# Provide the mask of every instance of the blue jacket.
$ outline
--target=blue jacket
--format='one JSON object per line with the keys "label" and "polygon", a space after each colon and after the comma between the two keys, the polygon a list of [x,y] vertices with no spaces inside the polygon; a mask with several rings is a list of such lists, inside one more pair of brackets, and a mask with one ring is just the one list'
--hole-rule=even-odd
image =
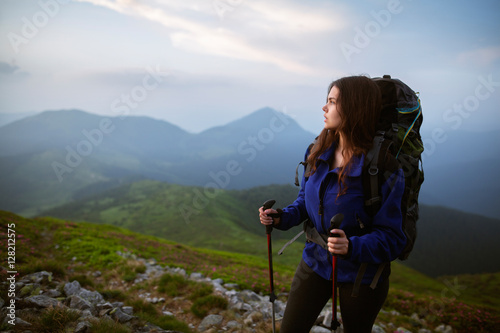
{"label": "blue jacket", "polygon": [[[349,239],[351,247],[349,257],[339,256],[337,262],[337,282],[342,283],[354,283],[361,263],[369,263],[361,283],[370,285],[380,263],[389,262],[396,259],[405,246],[406,238],[402,229],[402,220],[401,203],[404,186],[404,175],[401,169],[391,175],[381,186],[382,202],[381,208],[373,218],[365,211],[364,202],[365,198],[362,183],[362,169],[365,156],[356,157],[347,178],[347,192],[337,198],[337,194],[339,190],[338,177],[338,169],[330,170],[329,162],[335,150],[335,144],[322,154],[317,163],[317,168],[314,174],[307,179],[303,177],[301,189],[294,203],[284,208],[280,223],[275,227],[282,230],[287,230],[302,223],[305,219],[309,218],[320,233],[327,234],[330,226],[330,220],[335,214],[340,213],[344,214],[344,219],[340,227]],[[312,242],[307,242],[303,252],[303,259],[317,274],[328,280],[332,278],[332,265],[331,254],[320,246]],[[323,204],[323,215],[319,214],[320,200]]]}

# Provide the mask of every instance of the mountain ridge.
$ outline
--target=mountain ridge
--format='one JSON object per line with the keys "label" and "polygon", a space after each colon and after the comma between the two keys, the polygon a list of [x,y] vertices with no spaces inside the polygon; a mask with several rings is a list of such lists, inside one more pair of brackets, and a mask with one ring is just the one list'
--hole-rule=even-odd
{"label": "mountain ridge", "polygon": [[[292,184],[295,174],[295,169],[315,135],[302,129],[293,118],[266,106],[241,118],[196,134],[190,133],[166,121],[142,116],[111,117],[91,114],[81,110],[49,111],[13,122],[0,128],[0,204],[0,208],[31,216],[41,210],[60,205],[79,193],[86,192],[86,188],[105,188],[136,179],[153,179],[182,185],[199,186],[215,185],[225,189],[241,189],[270,184]],[[500,190],[500,178],[495,176],[500,165],[500,149],[495,146],[483,150],[484,142],[500,141],[500,131],[477,133],[446,131],[438,138],[427,130],[422,133],[426,149],[423,156],[426,179],[422,186],[420,198],[423,203],[441,205],[487,216],[500,218],[500,207],[497,194]]]}

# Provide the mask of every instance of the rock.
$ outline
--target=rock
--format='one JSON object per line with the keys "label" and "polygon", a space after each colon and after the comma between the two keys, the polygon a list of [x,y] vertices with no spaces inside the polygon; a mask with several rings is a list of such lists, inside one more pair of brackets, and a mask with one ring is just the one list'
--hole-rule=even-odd
{"label": "rock", "polygon": [[129,315],[133,315],[133,307],[129,306],[125,306],[121,308],[123,312]]}
{"label": "rock", "polygon": [[59,291],[55,289],[51,289],[45,292],[44,291],[44,296],[45,295],[52,298],[57,298],[62,296],[62,293]]}
{"label": "rock", "polygon": [[408,329],[402,327],[398,327],[396,331],[399,333],[412,333],[411,331],[407,330]]}
{"label": "rock", "polygon": [[80,283],[79,282],[75,280],[76,281],[70,282],[65,284],[63,289],[65,293],[68,297],[79,293],[81,289]]}
{"label": "rock", "polygon": [[204,278],[203,274],[194,272],[192,274],[191,272],[190,279],[193,280],[202,280]]}
{"label": "rock", "polygon": [[[32,324],[18,317],[16,317],[14,323],[16,327],[28,328],[33,325]],[[8,317],[6,317],[4,322],[8,320]]]}
{"label": "rock", "polygon": [[18,296],[22,298],[28,296],[32,296],[39,295],[40,293],[40,284],[36,283],[29,283],[31,284],[27,284],[19,290],[19,292]]}
{"label": "rock", "polygon": [[260,321],[263,319],[263,315],[261,312],[257,311],[252,311],[254,312],[249,313],[247,317],[244,321],[245,326],[246,325],[250,325],[258,321]]}
{"label": "rock", "polygon": [[25,302],[30,305],[33,306],[40,308],[58,307],[63,306],[63,304],[55,299],[48,297],[44,295],[38,295],[36,296],[31,296],[25,299]]}
{"label": "rock", "polygon": [[90,302],[91,304],[96,305],[104,301],[104,299],[102,295],[99,292],[95,291],[90,291],[86,289],[82,288],[78,294],[80,297]]}
{"label": "rock", "polygon": [[257,302],[261,301],[261,297],[257,294],[254,292],[250,290],[245,290],[240,293],[240,297],[246,302],[248,302],[252,301]]}
{"label": "rock", "polygon": [[92,314],[96,313],[96,310],[94,306],[88,301],[77,295],[72,295],[69,299],[69,307],[73,309],[82,310],[80,311],[89,310]]}
{"label": "rock", "polygon": [[442,324],[437,327],[436,326],[435,332],[446,333],[453,333],[453,330],[451,326]]}
{"label": "rock", "polygon": [[82,321],[80,322],[79,322],[75,329],[74,333],[88,333],[92,326],[88,321]]}
{"label": "rock", "polygon": [[223,318],[222,316],[218,315],[211,314],[211,315],[206,316],[202,321],[198,327],[198,330],[201,332],[207,331],[209,329],[213,327],[217,327],[221,325]]}
{"label": "rock", "polygon": [[235,290],[239,289],[239,285],[234,283],[226,283],[222,286],[227,289],[235,289]]}
{"label": "rock", "polygon": [[52,273],[45,271],[41,271],[24,276],[20,281],[26,284],[30,283],[41,284],[46,284],[52,281]]}
{"label": "rock", "polygon": [[332,311],[328,311],[325,315],[325,316],[322,322],[323,326],[324,326],[328,328],[332,327],[331,326],[332,316]]}
{"label": "rock", "polygon": [[240,329],[242,328],[242,324],[238,323],[239,322],[232,320],[234,321],[230,321],[226,324],[226,328],[229,329]]}
{"label": "rock", "polygon": [[116,308],[109,312],[109,314],[110,316],[115,319],[119,321],[120,323],[124,323],[129,321],[133,319],[134,317],[122,311],[121,308]]}
{"label": "rock", "polygon": [[224,284],[224,283],[223,279],[219,278],[212,280],[213,283],[216,283],[220,285]]}
{"label": "rock", "polygon": [[320,326],[313,326],[311,330],[310,329],[310,333],[331,333],[331,330]]}
{"label": "rock", "polygon": [[432,333],[432,331],[428,329],[422,328],[423,329],[419,329],[418,332],[419,333]]}
{"label": "rock", "polygon": [[376,324],[374,325],[373,325],[372,329],[372,333],[385,333],[386,331],[385,329],[380,326]]}

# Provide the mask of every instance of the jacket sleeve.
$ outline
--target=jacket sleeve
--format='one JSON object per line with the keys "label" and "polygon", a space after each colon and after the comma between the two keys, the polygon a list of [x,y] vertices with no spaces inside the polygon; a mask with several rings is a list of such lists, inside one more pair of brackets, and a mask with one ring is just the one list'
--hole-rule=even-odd
{"label": "jacket sleeve", "polygon": [[406,238],[402,226],[402,216],[401,205],[404,188],[404,175],[402,169],[398,169],[395,173],[391,174],[386,180],[381,187],[382,201],[381,207],[372,220],[372,227],[370,232],[362,236],[353,236],[349,238],[352,246],[349,260],[371,263],[376,264],[384,262],[389,262],[396,259],[404,248],[406,242]]}
{"label": "jacket sleeve", "polygon": [[[287,230],[302,223],[302,222],[308,218],[305,201],[305,189],[307,178],[303,174],[302,178],[300,190],[298,194],[297,199],[290,205],[284,208],[283,209],[283,213],[281,216],[280,223],[274,227],[280,230]],[[304,158],[305,162],[309,153],[309,148],[308,148]]]}

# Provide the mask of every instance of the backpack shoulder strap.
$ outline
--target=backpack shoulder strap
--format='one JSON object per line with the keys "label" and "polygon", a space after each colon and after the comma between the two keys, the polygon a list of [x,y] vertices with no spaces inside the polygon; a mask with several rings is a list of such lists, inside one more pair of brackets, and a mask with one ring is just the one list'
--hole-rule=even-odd
{"label": "backpack shoulder strap", "polygon": [[365,207],[368,214],[373,217],[381,207],[382,201],[380,190],[381,185],[389,175],[395,172],[399,168],[399,163],[395,157],[391,154],[392,141],[385,139],[385,132],[378,132],[373,141],[373,147],[366,155],[362,175],[363,173],[362,179],[365,196]]}
{"label": "backpack shoulder strap", "polygon": [[[305,168],[304,173],[305,178],[307,178],[310,176],[311,170],[311,165],[307,163],[307,157],[305,161],[302,161],[297,165],[295,175],[295,184],[298,188],[300,186],[299,179],[298,168],[299,170],[300,165],[304,165]],[[308,146],[307,152],[307,156],[309,155],[313,147],[317,141],[317,136],[314,141]]]}

